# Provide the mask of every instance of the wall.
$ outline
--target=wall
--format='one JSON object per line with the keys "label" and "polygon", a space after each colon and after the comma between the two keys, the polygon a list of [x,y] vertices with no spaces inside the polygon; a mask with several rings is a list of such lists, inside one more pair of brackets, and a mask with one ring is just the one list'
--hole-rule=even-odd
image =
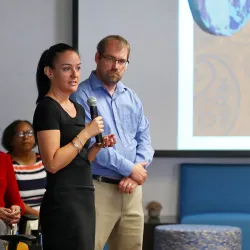
{"label": "wall", "polygon": [[37,97],[35,78],[36,67],[41,53],[50,46],[58,42],[65,42],[71,44],[72,22],[72,3],[68,0],[21,1],[17,0],[2,1],[0,11],[0,29],[1,33],[0,60],[0,73],[1,79],[0,83],[1,87],[0,92],[0,134],[7,125],[15,119],[25,119],[32,120],[35,107],[35,101]]}

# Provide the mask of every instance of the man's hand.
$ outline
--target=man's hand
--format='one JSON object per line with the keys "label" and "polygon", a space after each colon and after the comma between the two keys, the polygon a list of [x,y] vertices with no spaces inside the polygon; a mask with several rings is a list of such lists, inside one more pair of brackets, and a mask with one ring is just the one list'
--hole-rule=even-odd
{"label": "man's hand", "polygon": [[132,178],[128,177],[126,177],[122,179],[119,184],[119,188],[122,193],[131,194],[136,187],[138,186],[137,182],[135,182]]}
{"label": "man's hand", "polygon": [[147,177],[147,172],[145,168],[145,166],[149,163],[147,162],[143,162],[135,164],[130,175],[131,178],[136,182],[138,183],[136,184],[142,185],[145,181]]}

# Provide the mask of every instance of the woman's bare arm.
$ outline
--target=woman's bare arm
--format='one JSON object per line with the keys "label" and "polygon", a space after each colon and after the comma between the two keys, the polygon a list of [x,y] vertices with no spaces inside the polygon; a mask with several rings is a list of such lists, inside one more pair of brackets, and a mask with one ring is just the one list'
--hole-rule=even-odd
{"label": "woman's bare arm", "polygon": [[103,124],[102,117],[98,116],[93,121],[86,125],[86,126],[77,136],[80,138],[74,137],[72,141],[66,145],[60,148],[60,130],[42,130],[37,133],[37,137],[39,149],[44,165],[47,171],[51,173],[55,173],[61,169],[67,166],[76,156],[86,143],[88,139],[94,136],[103,132],[104,125]]}

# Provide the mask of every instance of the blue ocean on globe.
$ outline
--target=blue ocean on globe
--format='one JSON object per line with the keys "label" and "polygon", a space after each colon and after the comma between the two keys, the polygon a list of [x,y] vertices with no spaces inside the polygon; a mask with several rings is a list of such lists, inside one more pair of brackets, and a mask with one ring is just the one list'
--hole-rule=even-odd
{"label": "blue ocean on globe", "polygon": [[195,21],[201,29],[208,33],[215,35],[226,36],[230,36],[238,31],[249,21],[250,15],[250,0],[188,0],[189,4],[193,17]]}

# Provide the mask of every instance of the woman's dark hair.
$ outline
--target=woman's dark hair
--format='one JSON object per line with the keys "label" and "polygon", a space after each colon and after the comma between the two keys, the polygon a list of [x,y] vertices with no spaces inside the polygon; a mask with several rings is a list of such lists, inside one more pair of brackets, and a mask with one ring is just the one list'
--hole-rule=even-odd
{"label": "woman's dark hair", "polygon": [[[4,129],[2,137],[2,145],[7,151],[11,153],[13,151],[12,144],[13,136],[15,135],[17,126],[22,123],[26,123],[30,125],[33,128],[32,124],[29,121],[25,120],[15,120]],[[35,143],[34,147],[36,145]]]}
{"label": "woman's dark hair", "polygon": [[43,52],[38,63],[36,75],[36,81],[38,92],[38,97],[36,101],[37,104],[45,95],[46,95],[50,88],[50,80],[47,76],[44,71],[44,68],[48,66],[49,67],[53,69],[55,61],[60,53],[62,53],[66,51],[73,51],[79,54],[77,50],[69,45],[63,43],[59,43],[52,46],[48,49]]}

